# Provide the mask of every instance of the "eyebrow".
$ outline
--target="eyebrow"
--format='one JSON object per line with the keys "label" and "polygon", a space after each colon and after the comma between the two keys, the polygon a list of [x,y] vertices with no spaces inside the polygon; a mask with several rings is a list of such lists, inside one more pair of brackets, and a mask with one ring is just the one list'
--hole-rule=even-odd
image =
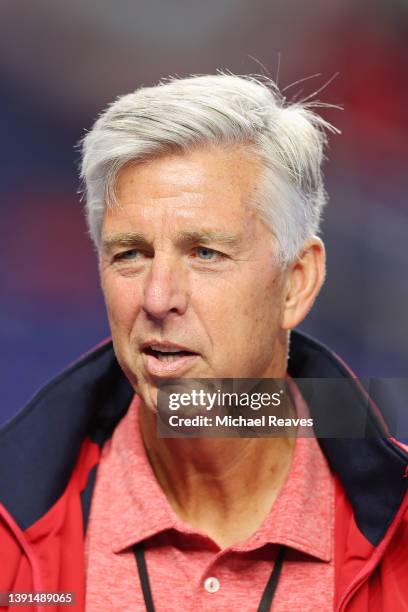
{"label": "eyebrow", "polygon": [[206,245],[214,243],[232,247],[237,245],[240,241],[240,239],[237,235],[222,231],[217,231],[209,229],[205,229],[198,231],[187,231],[177,232],[175,241],[183,246],[187,246],[195,244],[202,244]]}
{"label": "eyebrow", "polygon": [[143,235],[143,234],[135,232],[127,232],[123,233],[116,233],[108,234],[104,237],[102,241],[102,245],[104,250],[109,251],[116,247],[133,247],[137,245],[147,245],[148,243]]}
{"label": "eyebrow", "polygon": [[[175,242],[180,246],[185,248],[191,246],[199,244],[205,245],[214,244],[218,244],[231,247],[236,247],[240,241],[240,237],[234,234],[222,231],[216,231],[209,229],[204,229],[199,231],[181,231],[176,233]],[[104,251],[109,251],[116,247],[134,247],[136,246],[151,247],[151,245],[144,235],[138,232],[127,232],[123,233],[115,233],[106,235],[103,239],[102,243]]]}

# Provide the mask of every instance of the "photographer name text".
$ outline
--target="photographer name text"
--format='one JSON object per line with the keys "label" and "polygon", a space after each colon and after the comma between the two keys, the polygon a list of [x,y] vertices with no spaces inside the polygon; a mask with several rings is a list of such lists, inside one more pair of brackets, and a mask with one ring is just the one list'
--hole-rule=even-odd
{"label": "photographer name text", "polygon": [[268,427],[313,427],[314,423],[312,418],[280,418],[274,415],[263,415],[257,418],[245,417],[241,415],[235,416],[230,415],[210,417],[209,416],[197,415],[193,417],[181,417],[177,415],[172,415],[168,417],[168,422],[171,427],[231,427],[243,427],[254,428],[259,427],[263,428]]}

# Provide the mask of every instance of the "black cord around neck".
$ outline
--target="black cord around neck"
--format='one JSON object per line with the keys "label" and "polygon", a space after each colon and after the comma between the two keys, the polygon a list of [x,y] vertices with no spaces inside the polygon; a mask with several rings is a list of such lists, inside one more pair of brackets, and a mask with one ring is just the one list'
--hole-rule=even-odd
{"label": "black cord around neck", "polygon": [[[258,608],[258,612],[270,612],[273,600],[278,584],[282,568],[284,557],[286,550],[285,546],[280,546],[272,571],[265,588]],[[135,554],[138,572],[147,612],[155,612],[152,593],[146,563],[143,543],[142,542],[132,547]]]}

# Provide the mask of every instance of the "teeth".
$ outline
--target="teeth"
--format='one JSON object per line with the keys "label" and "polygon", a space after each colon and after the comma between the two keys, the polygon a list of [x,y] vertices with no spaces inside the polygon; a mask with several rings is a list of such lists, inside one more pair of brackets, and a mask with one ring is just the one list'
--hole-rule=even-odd
{"label": "teeth", "polygon": [[152,345],[150,348],[155,351],[157,352],[164,353],[171,353],[182,352],[182,349],[177,349],[165,347],[155,346],[157,345]]}
{"label": "teeth", "polygon": [[159,354],[157,355],[157,359],[163,362],[171,362],[177,360],[179,356],[174,354],[169,354],[165,353],[167,354]]}

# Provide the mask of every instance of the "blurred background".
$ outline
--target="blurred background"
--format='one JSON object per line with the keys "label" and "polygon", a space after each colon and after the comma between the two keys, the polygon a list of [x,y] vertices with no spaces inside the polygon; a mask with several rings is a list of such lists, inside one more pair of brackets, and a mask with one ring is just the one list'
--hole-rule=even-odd
{"label": "blurred background", "polygon": [[4,0],[0,4],[0,99],[1,245],[0,276],[1,298],[0,330],[1,380],[0,422],[14,414],[47,379],[109,334],[98,280],[95,257],[85,229],[78,193],[78,154],[75,145],[109,101],[142,85],[151,85],[166,76],[213,72],[218,68],[240,73],[263,73],[277,79],[288,97],[310,95],[339,73],[318,96],[319,100],[344,106],[344,111],[324,110],[324,116],[342,130],[342,136],[332,136],[325,169],[330,200],[322,227],[328,251],[328,278],[317,305],[301,327],[335,349],[361,377],[407,377],[408,346],[407,306],[408,302],[407,254],[408,234],[407,180],[408,98],[408,0],[323,0],[312,2],[289,0],[148,0],[116,0],[55,2],[51,0]]}

